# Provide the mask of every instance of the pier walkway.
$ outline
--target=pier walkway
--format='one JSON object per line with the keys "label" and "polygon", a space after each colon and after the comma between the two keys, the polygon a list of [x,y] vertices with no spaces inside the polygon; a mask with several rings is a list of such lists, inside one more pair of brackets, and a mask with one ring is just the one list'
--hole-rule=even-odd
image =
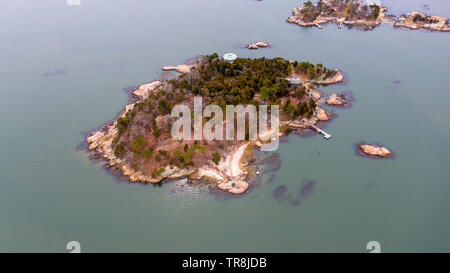
{"label": "pier walkway", "polygon": [[317,131],[318,133],[323,135],[325,139],[329,139],[331,138],[331,134],[326,133],[325,131],[312,124],[309,124],[309,126]]}
{"label": "pier walkway", "polygon": [[[289,125],[292,127],[297,128],[301,128],[310,127],[320,134],[322,134],[325,139],[329,139],[333,136],[330,134],[329,134],[323,130],[316,126],[312,124],[305,119],[300,120],[302,121],[295,121],[290,123]],[[288,123],[283,123],[280,125],[285,125]]]}

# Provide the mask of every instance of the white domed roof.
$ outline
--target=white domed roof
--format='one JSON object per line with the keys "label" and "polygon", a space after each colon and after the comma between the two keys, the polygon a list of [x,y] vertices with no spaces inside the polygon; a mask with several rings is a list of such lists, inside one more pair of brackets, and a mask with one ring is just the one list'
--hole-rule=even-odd
{"label": "white domed roof", "polygon": [[223,55],[223,59],[227,61],[232,61],[236,60],[237,56],[236,54],[232,53],[227,53]]}

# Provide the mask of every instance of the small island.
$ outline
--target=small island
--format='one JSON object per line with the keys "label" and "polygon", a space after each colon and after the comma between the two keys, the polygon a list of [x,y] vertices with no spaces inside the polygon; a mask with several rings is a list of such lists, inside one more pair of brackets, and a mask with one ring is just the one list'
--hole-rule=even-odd
{"label": "small island", "polygon": [[267,42],[263,42],[259,41],[261,42],[257,42],[247,45],[246,47],[249,49],[256,49],[270,47],[270,44],[266,43]]}
{"label": "small island", "polygon": [[361,143],[356,144],[357,154],[361,156],[364,156],[372,158],[389,158],[394,156],[394,154],[387,148],[379,144],[368,144],[364,142],[359,142]]}
{"label": "small island", "polygon": [[366,30],[372,29],[379,25],[384,21],[391,20],[390,18],[385,15],[386,8],[376,4],[366,4],[362,1],[350,0],[321,0],[315,5],[310,1],[305,2],[301,7],[294,8],[292,16],[287,19],[287,22],[297,24],[304,27],[309,26],[316,26],[319,28],[323,28],[319,25],[330,22],[337,24],[341,28],[343,24],[350,26],[360,27]]}
{"label": "small island", "polygon": [[[126,106],[118,117],[87,136],[86,141],[92,158],[106,161],[105,166],[131,182],[150,183],[161,183],[175,179],[188,178],[190,182],[200,180],[209,183],[209,188],[234,194],[242,194],[250,187],[250,182],[257,172],[251,163],[254,149],[258,149],[267,139],[259,135],[257,140],[249,140],[246,134],[245,140],[196,140],[174,139],[171,134],[171,127],[177,119],[170,115],[174,105],[184,104],[193,109],[194,97],[202,97],[203,105],[214,104],[224,109],[227,105],[279,105],[280,112],[278,137],[293,130],[314,128],[319,134],[322,130],[314,126],[318,121],[329,120],[326,111],[318,106],[321,96],[316,89],[318,85],[338,83],[345,79],[339,70],[326,68],[325,65],[286,60],[281,58],[260,58],[256,59],[238,58],[231,62],[223,59],[215,53],[211,55],[201,56],[188,64],[162,68],[166,70],[175,70],[181,72],[175,79],[155,81],[141,85],[131,93],[132,102]],[[209,117],[202,117],[202,122],[206,123]],[[269,135],[275,131],[269,127]],[[270,135],[269,139],[277,136]]]}
{"label": "small island", "polygon": [[412,12],[407,15],[401,15],[398,19],[394,24],[394,27],[406,28],[411,29],[426,29],[431,31],[435,31],[450,32],[450,27],[448,24],[448,19],[444,17],[438,16],[429,16],[423,13],[417,12]]}
{"label": "small island", "polygon": [[336,24],[341,28],[343,24],[352,27],[358,27],[365,30],[371,30],[385,22],[392,22],[394,27],[399,27],[411,29],[425,29],[433,31],[439,31],[446,32],[450,31],[447,18],[439,16],[431,16],[418,12],[412,12],[407,15],[402,15],[397,18],[393,15],[387,15],[387,8],[374,3],[368,4],[361,0],[321,0],[315,5],[309,0],[299,7],[293,9],[292,15],[286,21],[304,27],[315,26],[321,29],[323,24],[330,22]]}

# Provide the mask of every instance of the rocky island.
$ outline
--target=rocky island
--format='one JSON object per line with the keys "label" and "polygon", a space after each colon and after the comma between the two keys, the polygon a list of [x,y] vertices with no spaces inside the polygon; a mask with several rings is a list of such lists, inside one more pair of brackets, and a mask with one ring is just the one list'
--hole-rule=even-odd
{"label": "rocky island", "polygon": [[286,20],[290,23],[297,24],[304,27],[309,26],[316,26],[319,28],[323,28],[319,25],[326,23],[331,22],[339,25],[340,29],[344,23],[344,25],[360,27],[367,30],[373,29],[384,21],[391,20],[385,13],[388,9],[376,4],[366,4],[362,1],[349,0],[321,0],[315,5],[310,1],[305,2],[301,7],[294,8],[292,15]]}
{"label": "rocky island", "polygon": [[246,47],[249,49],[256,49],[270,47],[270,44],[269,44],[265,42],[256,42],[251,44],[250,44]]}
{"label": "rocky island", "polygon": [[[200,180],[210,182],[210,187],[234,194],[242,194],[247,190],[255,172],[255,166],[249,163],[253,156],[253,149],[257,149],[270,138],[276,137],[273,129],[269,128],[269,136],[258,135],[258,139],[250,140],[246,135],[244,140],[196,140],[174,139],[171,134],[171,129],[177,118],[171,116],[172,106],[181,104],[188,105],[190,109],[194,109],[194,97],[201,97],[204,105],[216,105],[223,109],[228,105],[280,105],[279,136],[294,129],[305,129],[321,120],[328,120],[327,112],[318,106],[321,95],[315,88],[319,85],[341,82],[345,79],[339,70],[326,68],[321,64],[314,65],[308,62],[291,61],[280,58],[269,59],[265,58],[254,59],[238,58],[233,62],[226,61],[215,54],[199,57],[188,65],[165,67],[164,70],[176,70],[181,72],[175,79],[155,81],[140,85],[131,94],[133,101],[125,107],[118,117],[87,136],[86,141],[92,158],[104,160],[106,167],[127,178],[130,182],[151,183],[160,183],[184,177],[190,180]],[[207,123],[211,117],[202,117],[202,123]]]}
{"label": "rocky island", "polygon": [[367,30],[371,30],[378,26],[384,22],[392,22],[394,27],[399,27],[411,29],[425,29],[433,31],[441,31],[446,32],[450,31],[447,18],[439,16],[431,16],[418,12],[412,12],[407,15],[402,15],[398,18],[393,15],[387,15],[387,8],[375,3],[367,4],[363,1],[359,0],[321,0],[315,5],[310,1],[305,2],[302,6],[293,9],[292,15],[286,21],[304,27],[315,26],[321,29],[321,24],[330,22],[338,25],[340,29],[344,25],[351,27],[355,26]]}
{"label": "rocky island", "polygon": [[423,13],[417,12],[412,12],[407,15],[401,15],[398,19],[394,24],[394,27],[398,27],[412,29],[421,29],[419,28],[435,31],[450,32],[450,27],[448,24],[448,19],[444,17],[438,16],[429,16]]}
{"label": "rocky island", "polygon": [[394,156],[392,152],[388,149],[379,144],[368,144],[364,142],[359,142],[361,143],[356,144],[357,150],[359,155],[364,156],[366,156],[374,158],[387,158],[392,157]]}

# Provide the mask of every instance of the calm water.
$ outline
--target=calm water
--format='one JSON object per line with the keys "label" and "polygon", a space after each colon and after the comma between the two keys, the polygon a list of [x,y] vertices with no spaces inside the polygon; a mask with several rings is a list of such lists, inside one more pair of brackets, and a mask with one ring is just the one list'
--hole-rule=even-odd
{"label": "calm water", "polygon": [[[378,240],[384,252],[413,251],[450,251],[450,170],[449,166],[450,136],[450,34],[400,30],[385,25],[371,32],[343,29],[328,24],[323,30],[301,28],[284,22],[298,0],[265,0],[261,2],[246,0],[167,0],[135,1],[81,0],[81,6],[68,6],[64,0],[28,1],[1,0],[0,5],[0,125],[0,251],[43,251],[64,252],[67,241],[80,241],[83,251],[146,251],[150,252],[201,251],[231,252],[266,251],[279,252],[337,251],[364,252],[367,241]],[[352,91],[356,99],[351,109],[333,109],[339,116],[326,127],[333,137],[329,142],[318,136],[303,138],[293,135],[279,147],[282,163],[270,184],[264,180],[246,196],[233,198],[219,198],[201,187],[184,187],[175,183],[158,187],[130,184],[116,179],[96,163],[89,162],[87,153],[76,149],[87,131],[112,118],[128,101],[122,88],[156,79],[162,66],[177,64],[197,54],[230,51],[246,57],[280,57],[323,63],[327,66],[342,69],[349,78],[345,85],[323,88],[328,92]],[[446,0],[391,1],[382,1],[397,14],[429,5],[429,12],[450,17],[450,3]],[[353,145],[361,140],[381,143],[393,149],[398,156],[395,160],[373,160],[356,156]],[[283,184],[295,194],[304,178],[317,180],[314,190],[296,206],[272,198],[273,189]],[[260,40],[273,44],[273,48],[254,51],[236,49],[234,46]]]}

